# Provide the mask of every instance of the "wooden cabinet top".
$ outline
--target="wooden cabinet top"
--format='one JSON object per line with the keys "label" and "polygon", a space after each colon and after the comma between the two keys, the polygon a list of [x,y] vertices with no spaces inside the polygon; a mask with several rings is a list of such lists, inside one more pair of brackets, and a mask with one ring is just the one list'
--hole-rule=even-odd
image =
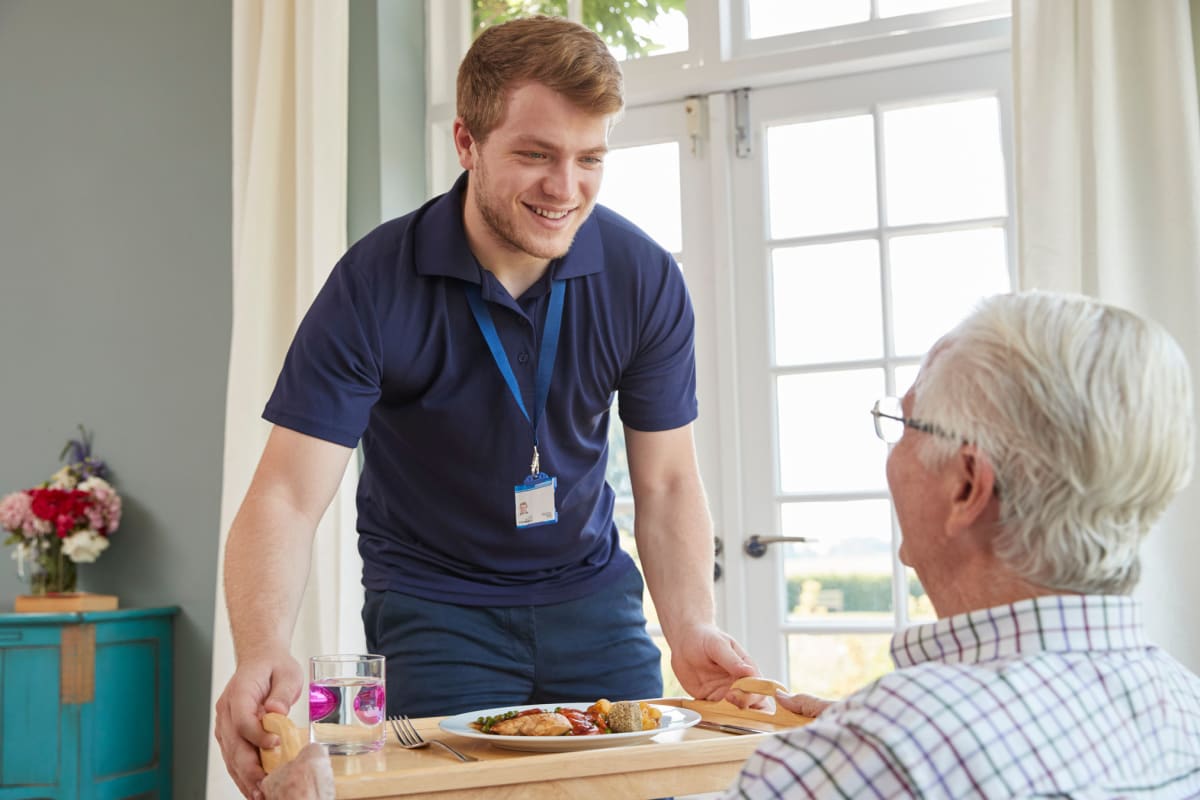
{"label": "wooden cabinet top", "polygon": [[61,612],[45,613],[0,613],[0,627],[15,626],[56,625],[125,621],[157,617],[169,617],[178,614],[181,609],[177,606],[164,606],[166,607],[121,609],[108,611]]}

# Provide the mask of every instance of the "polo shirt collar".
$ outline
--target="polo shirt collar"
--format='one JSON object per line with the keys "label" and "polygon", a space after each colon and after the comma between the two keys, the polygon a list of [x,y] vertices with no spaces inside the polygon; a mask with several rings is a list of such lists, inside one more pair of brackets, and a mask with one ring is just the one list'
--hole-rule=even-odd
{"label": "polo shirt collar", "polygon": [[[415,270],[419,275],[450,277],[477,284],[481,283],[480,266],[468,246],[463,223],[462,205],[467,185],[468,173],[464,171],[450,190],[427,205],[415,225],[416,232],[414,244]],[[550,273],[554,279],[569,279],[599,272],[603,270],[603,248],[594,208],[592,213],[577,232],[571,247],[565,256],[552,262]]]}

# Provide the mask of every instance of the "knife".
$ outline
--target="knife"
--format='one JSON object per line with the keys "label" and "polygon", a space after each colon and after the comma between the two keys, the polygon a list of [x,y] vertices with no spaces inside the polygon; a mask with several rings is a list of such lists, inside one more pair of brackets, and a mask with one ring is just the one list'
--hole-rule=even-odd
{"label": "knife", "polygon": [[771,731],[747,727],[739,725],[720,723],[704,720],[697,723],[697,727],[705,729],[739,735],[756,734],[773,733],[776,731]]}

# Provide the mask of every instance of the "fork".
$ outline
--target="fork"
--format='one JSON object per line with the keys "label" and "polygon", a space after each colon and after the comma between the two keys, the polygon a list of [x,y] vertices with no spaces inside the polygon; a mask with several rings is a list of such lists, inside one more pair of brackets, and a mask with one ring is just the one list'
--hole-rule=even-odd
{"label": "fork", "polygon": [[417,749],[427,747],[432,743],[441,747],[448,751],[463,762],[479,761],[474,757],[462,753],[448,744],[437,739],[428,741],[423,738],[406,715],[400,715],[387,718],[401,746],[407,749]]}

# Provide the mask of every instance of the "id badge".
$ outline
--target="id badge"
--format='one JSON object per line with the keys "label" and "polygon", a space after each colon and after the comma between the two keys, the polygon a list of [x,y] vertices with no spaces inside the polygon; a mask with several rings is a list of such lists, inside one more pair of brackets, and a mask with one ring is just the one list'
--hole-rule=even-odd
{"label": "id badge", "polygon": [[514,493],[516,528],[525,528],[556,523],[558,518],[554,498],[557,479],[540,472],[536,477],[532,476],[525,479],[524,483],[514,486]]}

